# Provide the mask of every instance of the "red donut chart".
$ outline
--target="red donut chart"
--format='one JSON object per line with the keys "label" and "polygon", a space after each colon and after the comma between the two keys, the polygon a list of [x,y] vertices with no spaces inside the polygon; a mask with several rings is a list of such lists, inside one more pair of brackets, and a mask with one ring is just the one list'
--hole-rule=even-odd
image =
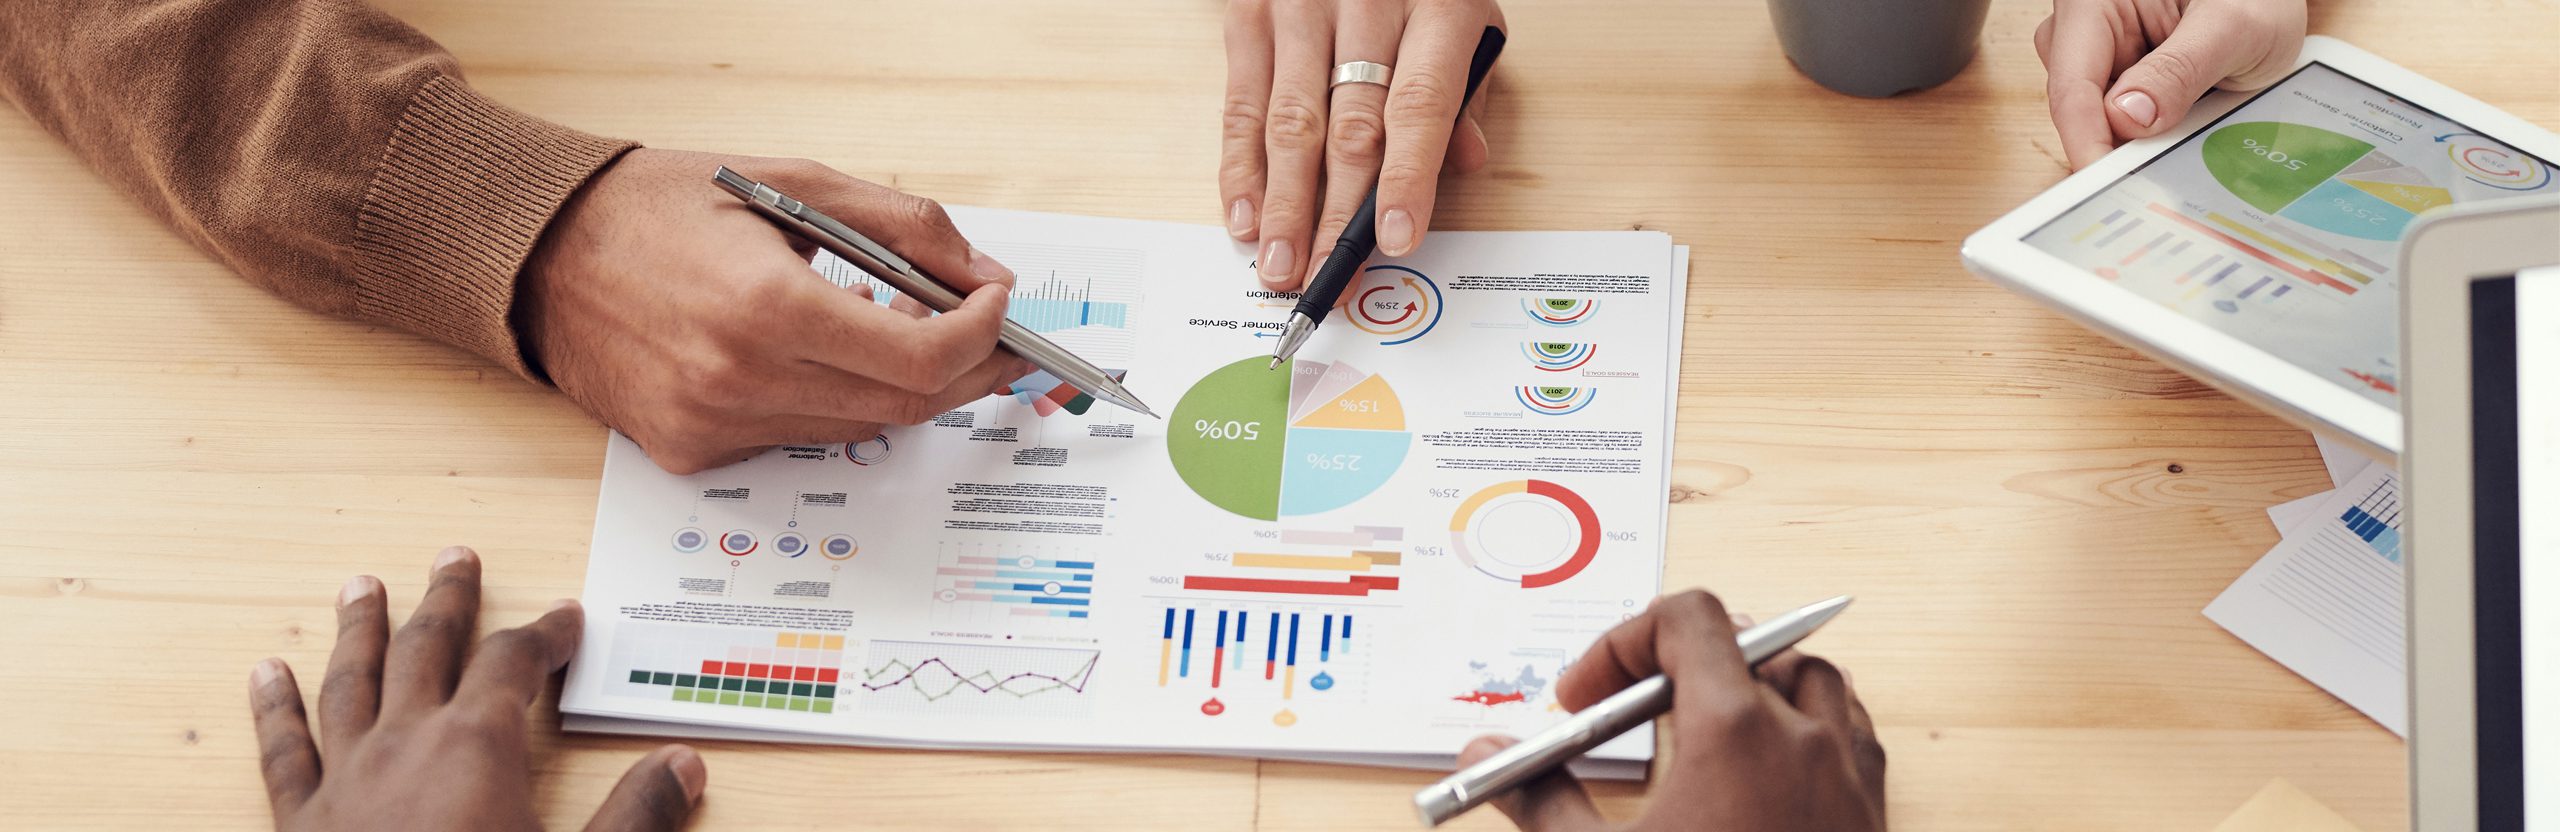
{"label": "red donut chart", "polygon": [[[1497,579],[1519,583],[1524,589],[1558,585],[1574,577],[1595,559],[1603,536],[1597,516],[1589,502],[1566,487],[1543,480],[1519,480],[1494,484],[1470,495],[1454,513],[1450,525],[1452,551],[1463,563]],[[1570,542],[1551,551],[1508,551],[1524,540],[1538,539],[1541,531],[1548,537],[1570,536]],[[1489,534],[1483,527],[1502,523],[1502,530]]]}

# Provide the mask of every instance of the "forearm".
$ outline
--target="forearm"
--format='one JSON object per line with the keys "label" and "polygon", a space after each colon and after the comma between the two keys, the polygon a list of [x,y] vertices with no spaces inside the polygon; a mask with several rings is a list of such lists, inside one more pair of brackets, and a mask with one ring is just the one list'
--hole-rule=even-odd
{"label": "forearm", "polygon": [[526,371],[508,316],[517,273],[552,216],[578,187],[629,145],[543,122],[492,102],[467,87],[453,58],[420,32],[353,0],[82,0],[11,3],[0,9],[0,97],[6,97],[115,184],[196,245],[261,286],[314,309],[409,329]]}

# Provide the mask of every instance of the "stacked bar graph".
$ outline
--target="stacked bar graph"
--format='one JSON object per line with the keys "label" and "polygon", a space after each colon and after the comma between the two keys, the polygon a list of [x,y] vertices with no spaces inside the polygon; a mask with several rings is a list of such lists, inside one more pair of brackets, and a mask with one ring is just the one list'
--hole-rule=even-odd
{"label": "stacked bar graph", "polygon": [[825,714],[836,710],[845,642],[843,634],[729,627],[635,622],[623,625],[608,660],[617,693],[709,705]]}
{"label": "stacked bar graph", "polygon": [[945,605],[985,607],[1009,616],[1067,619],[1089,619],[1096,563],[1088,558],[1011,552],[1002,547],[979,544],[945,544],[936,573],[935,601]]}
{"label": "stacked bar graph", "polygon": [[1280,548],[1298,547],[1319,548],[1320,552],[1236,551],[1227,556],[1233,574],[1184,576],[1183,589],[1278,595],[1362,597],[1400,587],[1399,576],[1379,573],[1382,568],[1402,566],[1402,550],[1391,545],[1404,539],[1402,528],[1362,526],[1343,531],[1313,530],[1283,530],[1279,536]]}

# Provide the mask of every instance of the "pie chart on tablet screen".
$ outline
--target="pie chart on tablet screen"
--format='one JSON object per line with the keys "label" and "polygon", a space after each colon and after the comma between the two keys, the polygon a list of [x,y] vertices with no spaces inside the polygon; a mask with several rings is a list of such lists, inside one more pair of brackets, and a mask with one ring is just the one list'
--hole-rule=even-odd
{"label": "pie chart on tablet screen", "polygon": [[2453,202],[2449,190],[2424,171],[2386,153],[2365,140],[2316,127],[2283,122],[2247,122],[2220,127],[2205,137],[2202,154],[2207,171],[2225,188],[2255,208],[2322,231],[2369,240],[2396,240],[2418,213]]}
{"label": "pie chart on tablet screen", "polygon": [[1372,494],[1396,472],[1412,444],[1401,403],[1389,381],[1343,362],[1290,361],[1273,370],[1265,357],[1253,357],[1218,368],[1191,386],[1171,412],[1167,443],[1168,459],[1187,486],[1207,502],[1244,517],[1267,520],[1320,513],[1350,505]]}

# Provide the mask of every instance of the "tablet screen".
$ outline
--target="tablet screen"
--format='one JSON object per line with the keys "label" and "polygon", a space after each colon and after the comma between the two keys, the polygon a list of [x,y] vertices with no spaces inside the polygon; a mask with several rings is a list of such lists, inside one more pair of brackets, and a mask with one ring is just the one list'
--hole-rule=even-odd
{"label": "tablet screen", "polygon": [[2416,213],[2447,204],[2560,192],[2550,164],[2315,61],[2033,232],[2025,242],[2387,406],[2398,407],[2398,267],[2400,238]]}

